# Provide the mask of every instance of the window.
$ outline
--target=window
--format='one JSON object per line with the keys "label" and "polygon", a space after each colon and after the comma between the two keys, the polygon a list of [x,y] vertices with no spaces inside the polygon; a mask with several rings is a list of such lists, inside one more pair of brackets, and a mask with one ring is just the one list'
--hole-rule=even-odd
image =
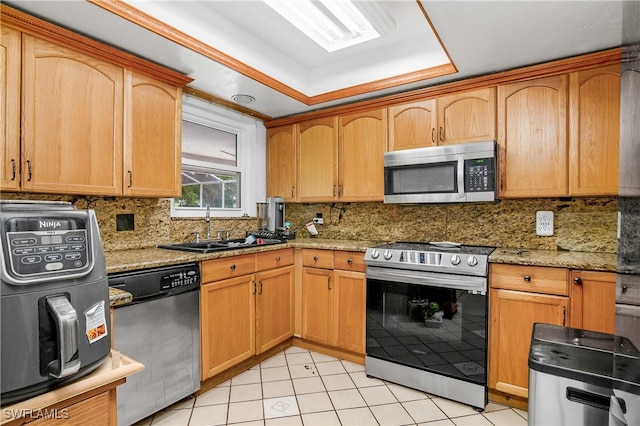
{"label": "window", "polygon": [[265,145],[266,133],[261,121],[227,110],[199,99],[185,96],[183,100],[182,145],[182,197],[172,199],[171,213],[173,217],[203,217],[207,204],[211,210],[211,215],[221,217],[256,216],[256,202],[265,200],[266,192],[265,175],[266,163]]}

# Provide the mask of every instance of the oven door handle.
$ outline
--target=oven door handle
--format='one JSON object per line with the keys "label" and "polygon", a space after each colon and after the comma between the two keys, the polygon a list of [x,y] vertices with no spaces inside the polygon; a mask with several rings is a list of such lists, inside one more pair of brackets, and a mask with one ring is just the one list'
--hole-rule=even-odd
{"label": "oven door handle", "polygon": [[385,268],[370,266],[366,270],[366,278],[401,283],[413,284],[444,288],[448,288],[471,291],[482,295],[486,295],[487,285],[487,279],[484,277],[476,277],[437,273],[433,273],[421,271],[402,270],[391,268]]}

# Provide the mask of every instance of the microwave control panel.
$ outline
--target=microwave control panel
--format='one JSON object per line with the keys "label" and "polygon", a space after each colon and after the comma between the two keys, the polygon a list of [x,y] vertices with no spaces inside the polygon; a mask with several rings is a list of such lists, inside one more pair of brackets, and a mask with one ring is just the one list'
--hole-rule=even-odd
{"label": "microwave control panel", "polygon": [[83,221],[58,219],[21,219],[8,220],[8,227],[13,230],[5,230],[5,242],[11,270],[15,276],[24,278],[58,274],[64,275],[86,269],[91,262],[88,236]]}
{"label": "microwave control panel", "polygon": [[465,172],[465,192],[484,192],[495,191],[496,182],[495,169],[495,160],[492,158],[486,158],[484,159],[479,159],[465,160],[465,164],[464,168]]}

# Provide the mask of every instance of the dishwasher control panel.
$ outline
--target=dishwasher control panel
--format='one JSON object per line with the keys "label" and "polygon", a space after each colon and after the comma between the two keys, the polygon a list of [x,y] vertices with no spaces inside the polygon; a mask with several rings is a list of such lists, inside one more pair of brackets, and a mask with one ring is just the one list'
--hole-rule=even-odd
{"label": "dishwasher control panel", "polygon": [[200,276],[198,268],[190,268],[182,270],[173,271],[166,274],[161,277],[161,290],[166,291],[185,286],[191,286],[200,282]]}

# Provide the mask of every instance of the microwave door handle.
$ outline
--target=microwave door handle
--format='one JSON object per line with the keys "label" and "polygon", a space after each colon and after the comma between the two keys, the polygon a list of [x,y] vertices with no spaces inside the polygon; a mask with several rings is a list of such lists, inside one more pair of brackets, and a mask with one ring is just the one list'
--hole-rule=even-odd
{"label": "microwave door handle", "polygon": [[61,378],[78,372],[82,361],[78,358],[78,317],[75,310],[66,297],[61,295],[46,298],[48,311],[53,317],[55,324],[57,333],[58,359],[51,362],[48,366],[48,372],[52,377]]}
{"label": "microwave door handle", "polygon": [[462,199],[465,195],[464,169],[464,158],[460,157],[458,159],[457,175],[458,191],[458,198]]}

